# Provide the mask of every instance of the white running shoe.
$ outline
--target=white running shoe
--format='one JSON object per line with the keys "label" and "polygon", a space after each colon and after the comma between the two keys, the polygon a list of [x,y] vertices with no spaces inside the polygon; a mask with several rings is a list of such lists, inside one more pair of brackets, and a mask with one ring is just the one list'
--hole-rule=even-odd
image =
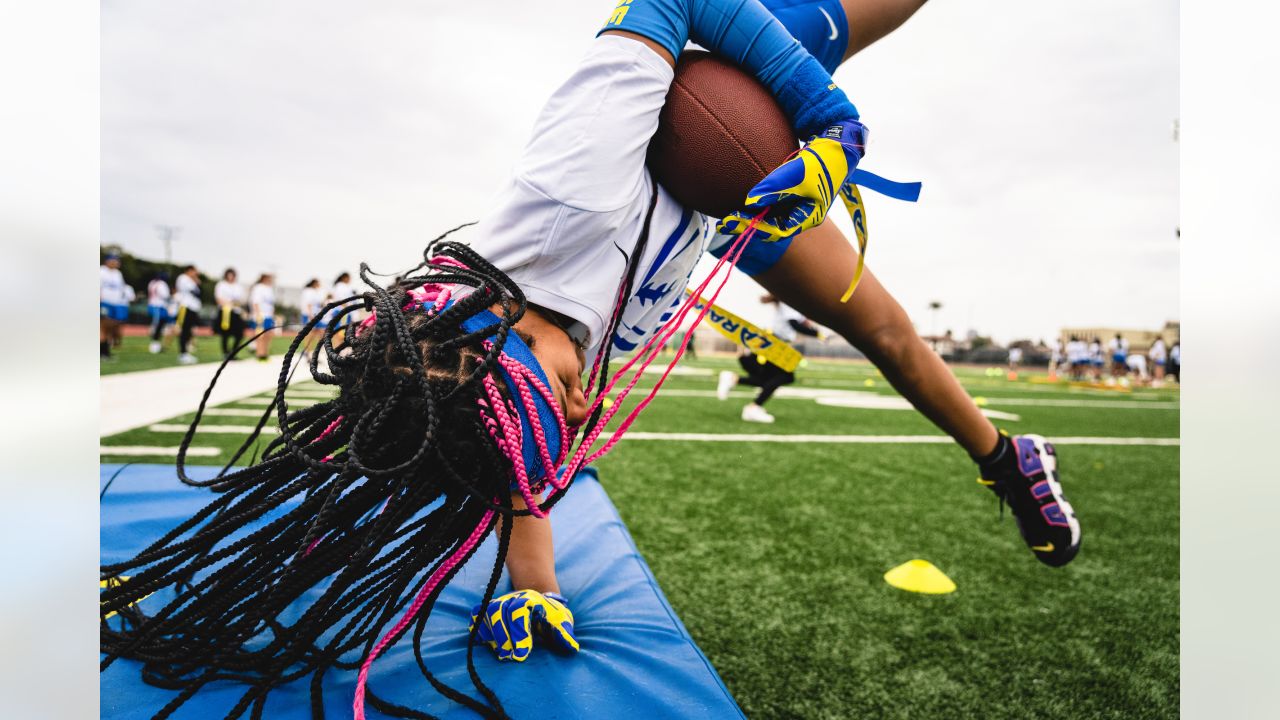
{"label": "white running shoe", "polygon": [[178,362],[185,365],[190,364],[194,364],[198,363],[198,359],[193,354],[189,353],[182,353],[178,358]]}
{"label": "white running shoe", "polygon": [[770,424],[776,419],[761,406],[753,402],[748,404],[743,408],[741,416],[742,421]]}
{"label": "white running shoe", "polygon": [[730,392],[738,383],[739,377],[736,373],[729,371],[721,371],[718,382],[717,391],[717,396],[719,400],[723,401],[728,399]]}
{"label": "white running shoe", "polygon": [[149,345],[149,352],[152,354],[159,354],[161,351],[161,343],[153,341]]}

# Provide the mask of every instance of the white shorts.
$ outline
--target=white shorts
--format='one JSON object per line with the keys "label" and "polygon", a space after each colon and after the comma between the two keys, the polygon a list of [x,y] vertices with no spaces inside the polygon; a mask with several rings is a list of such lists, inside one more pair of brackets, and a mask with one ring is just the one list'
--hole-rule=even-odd
{"label": "white shorts", "polygon": [[711,240],[703,214],[684,208],[654,182],[644,162],[674,71],[661,57],[637,40],[607,35],[596,39],[581,64],[545,104],[512,178],[498,198],[495,212],[481,223],[472,247],[521,286],[530,302],[564,314],[585,326],[592,357],[613,314],[630,255],[636,248],[653,193],[658,193],[648,238],[614,341],[615,347],[626,352],[645,342],[680,302],[694,267]]}

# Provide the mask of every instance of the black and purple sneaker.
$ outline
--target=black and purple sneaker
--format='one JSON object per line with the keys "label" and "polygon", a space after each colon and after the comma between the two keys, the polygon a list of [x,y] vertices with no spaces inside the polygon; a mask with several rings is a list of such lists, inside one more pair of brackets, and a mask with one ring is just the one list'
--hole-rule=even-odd
{"label": "black and purple sneaker", "polygon": [[1081,529],[1072,507],[1063,494],[1054,447],[1040,435],[1021,435],[1010,438],[1002,433],[1000,443],[992,455],[979,462],[981,474],[978,482],[989,487],[1012,510],[1017,525],[1027,545],[1041,562],[1059,568],[1071,561],[1080,549]]}

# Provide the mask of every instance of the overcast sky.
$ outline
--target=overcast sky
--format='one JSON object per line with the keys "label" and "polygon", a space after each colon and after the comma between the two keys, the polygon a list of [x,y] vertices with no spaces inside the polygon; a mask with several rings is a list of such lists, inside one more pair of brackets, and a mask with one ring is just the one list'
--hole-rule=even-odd
{"label": "overcast sky", "polygon": [[[245,277],[273,269],[284,285],[299,285],[314,274],[326,281],[363,260],[388,273],[414,264],[425,242],[446,228],[483,216],[524,142],[541,103],[581,57],[613,3],[609,0],[542,0],[530,3],[300,0],[104,0],[102,7],[102,239],[157,259],[163,254],[155,224],[182,226],[173,254],[214,274],[230,263]],[[936,329],[977,330],[1001,340],[1050,337],[1062,326],[1097,325],[1155,329],[1178,316],[1178,146],[1171,131],[1178,112],[1178,8],[1176,2],[1149,0],[1042,3],[1021,0],[934,0],[901,29],[840,68],[836,76],[873,131],[865,168],[895,179],[925,181],[920,203],[905,204],[868,193],[869,264],[926,333],[935,327],[927,303],[941,300]],[[737,276],[724,297],[724,305],[756,320],[764,317],[752,282]]]}

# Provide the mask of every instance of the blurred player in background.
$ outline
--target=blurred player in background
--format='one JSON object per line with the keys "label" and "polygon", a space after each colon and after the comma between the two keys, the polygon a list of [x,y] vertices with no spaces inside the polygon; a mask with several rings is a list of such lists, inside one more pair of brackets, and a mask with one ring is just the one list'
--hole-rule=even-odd
{"label": "blurred player in background", "polygon": [[179,334],[179,350],[178,363],[183,364],[193,364],[199,361],[194,354],[193,337],[194,328],[199,324],[198,314],[202,308],[201,291],[198,272],[194,265],[187,265],[175,281],[175,297],[178,309],[175,321]]}
{"label": "blurred player in background", "polygon": [[1168,374],[1173,377],[1174,381],[1180,383],[1180,340],[1176,338],[1169,352],[1169,367]]}
{"label": "blurred player in background", "polygon": [[1127,373],[1128,369],[1127,360],[1129,345],[1128,340],[1122,337],[1121,333],[1116,333],[1113,339],[1109,340],[1108,347],[1111,357],[1111,373],[1113,377],[1124,377]]}
{"label": "blurred player in background", "polygon": [[229,357],[234,350],[242,342],[245,328],[245,322],[241,309],[245,301],[244,289],[237,283],[237,273],[234,268],[226,268],[222,278],[215,286],[214,293],[218,312],[216,328],[220,338],[222,357]]}
{"label": "blurred player in background", "polygon": [[120,344],[122,324],[127,320],[131,289],[125,282],[120,269],[121,259],[118,253],[110,252],[106,254],[100,269],[100,359],[111,360],[111,349]]}
{"label": "blurred player in background", "polygon": [[1010,347],[1008,350],[1008,368],[1011,373],[1016,373],[1019,368],[1023,355],[1023,350],[1019,347]]}
{"label": "blurred player in background", "polygon": [[[746,375],[742,375],[729,371],[721,371],[716,396],[721,400],[727,400],[733,387],[740,384],[760,388],[754,400],[743,407],[741,417],[742,421],[769,424],[775,422],[775,417],[766,411],[763,406],[772,396],[777,389],[795,382],[795,374],[767,360],[764,356],[746,352],[738,356],[738,361]],[[809,337],[820,337],[817,328],[803,316],[771,295],[765,295],[760,302],[775,305],[774,317],[770,332],[780,340],[789,344],[795,344],[798,335]]]}
{"label": "blurred player in background", "polygon": [[273,274],[264,272],[250,289],[249,298],[251,314],[251,329],[255,331],[264,331],[254,340],[256,357],[261,362],[266,362],[270,355],[270,349],[275,327],[275,299]]}
{"label": "blurred player in background", "polygon": [[[349,299],[357,294],[351,283],[351,274],[343,270],[336,278],[326,298],[326,303],[330,303]],[[356,322],[358,311],[345,314],[341,318],[337,317],[336,309],[329,316],[326,321],[329,326],[335,324],[344,331]],[[339,342],[339,336],[335,335],[334,343]]]}
{"label": "blurred player in background", "polygon": [[1166,346],[1162,337],[1157,337],[1152,344],[1148,352],[1149,358],[1153,366],[1154,384],[1158,385],[1162,383],[1165,376],[1165,368],[1167,359]]}
{"label": "blurred player in background", "polygon": [[148,312],[151,322],[149,334],[150,338],[149,351],[152,355],[162,352],[162,339],[166,328],[170,320],[169,306],[172,298],[168,272],[161,269],[148,284],[147,292],[148,298]]}
{"label": "blurred player in background", "polygon": [[1088,355],[1090,370],[1090,375],[1094,382],[1101,381],[1102,370],[1105,363],[1102,344],[1100,338],[1095,336],[1088,346]]}
{"label": "blurred player in background", "polygon": [[[300,298],[301,324],[305,327],[311,322],[312,318],[319,316],[325,303],[325,298],[319,278],[311,278],[301,290]],[[312,330],[307,340],[308,356],[314,351],[315,341],[323,331],[324,327],[322,322]]]}

